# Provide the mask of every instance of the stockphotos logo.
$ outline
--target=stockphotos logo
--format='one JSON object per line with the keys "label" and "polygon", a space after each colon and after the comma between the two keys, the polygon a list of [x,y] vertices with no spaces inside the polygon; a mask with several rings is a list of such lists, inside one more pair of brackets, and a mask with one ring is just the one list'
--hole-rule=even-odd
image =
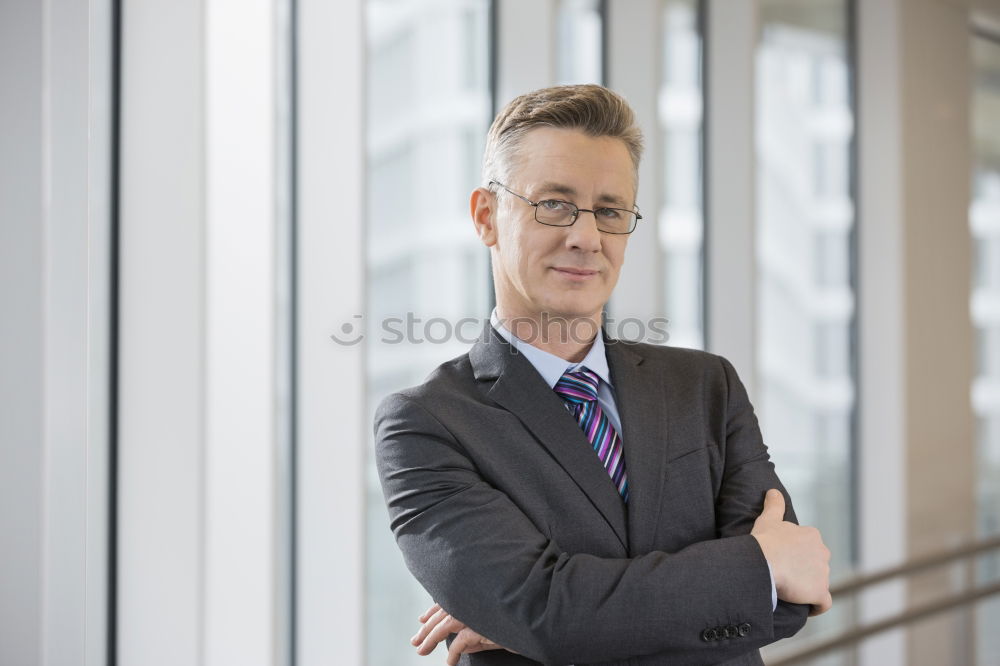
{"label": "stockphotos logo", "polygon": [[345,321],[339,328],[339,333],[334,333],[329,336],[338,344],[345,346],[352,346],[357,344],[362,341],[365,336],[363,330],[363,315],[354,314],[351,321]]}
{"label": "stockphotos logo", "polygon": [[[356,313],[343,322],[330,337],[337,345],[354,346],[366,339],[386,345],[445,344],[453,342],[470,345],[476,342],[487,332],[488,319],[469,317],[457,319],[418,316],[411,311],[402,316],[385,317],[377,321],[376,331],[371,331],[366,325],[366,317]],[[585,343],[592,340],[597,331],[590,320],[571,319],[543,312],[540,318],[513,318],[500,321],[507,330],[516,331],[519,338],[532,344],[566,343],[570,342]],[[619,320],[606,316],[603,319],[605,329],[611,338],[624,341],[663,344],[669,340],[668,318],[641,319],[632,317]]]}

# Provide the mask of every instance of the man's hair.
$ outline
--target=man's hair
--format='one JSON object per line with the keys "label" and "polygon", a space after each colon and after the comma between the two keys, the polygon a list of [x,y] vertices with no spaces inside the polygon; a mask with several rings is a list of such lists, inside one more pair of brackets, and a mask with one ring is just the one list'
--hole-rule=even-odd
{"label": "man's hair", "polygon": [[483,184],[487,185],[491,179],[506,183],[515,160],[520,143],[526,133],[539,127],[548,127],[579,130],[590,136],[618,138],[624,142],[630,154],[636,179],[643,146],[642,134],[636,123],[634,112],[623,97],[602,86],[592,84],[554,86],[533,91],[513,99],[496,116],[487,136],[482,169]]}

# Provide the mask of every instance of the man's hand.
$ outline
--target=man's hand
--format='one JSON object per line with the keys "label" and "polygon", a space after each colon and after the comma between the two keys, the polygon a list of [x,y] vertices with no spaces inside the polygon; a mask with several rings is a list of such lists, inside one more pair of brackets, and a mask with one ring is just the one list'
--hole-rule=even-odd
{"label": "man's hand", "polygon": [[448,666],[456,666],[462,654],[469,654],[485,650],[505,649],[479,634],[446,612],[439,604],[436,603],[417,619],[423,624],[418,632],[411,640],[411,644],[417,647],[418,654],[425,656],[431,653],[439,643],[453,633],[457,634],[449,649],[447,660]]}
{"label": "man's hand", "polygon": [[787,602],[812,605],[810,615],[820,615],[832,607],[832,598],[829,591],[830,553],[816,528],[801,526],[783,520],[785,509],[784,497],[780,491],[772,489],[766,493],[763,511],[756,520],[751,533],[757,540],[772,570],[778,597]]}

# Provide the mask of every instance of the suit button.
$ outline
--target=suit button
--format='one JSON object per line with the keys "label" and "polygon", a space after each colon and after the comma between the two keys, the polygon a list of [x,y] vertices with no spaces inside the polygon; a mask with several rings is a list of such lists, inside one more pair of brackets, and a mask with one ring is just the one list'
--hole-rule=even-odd
{"label": "suit button", "polygon": [[748,623],[744,623],[738,626],[738,633],[740,637],[745,637],[750,634],[751,630],[751,625]]}
{"label": "suit button", "polygon": [[735,638],[739,636],[739,632],[736,625],[729,625],[724,628],[724,637],[727,639]]}
{"label": "suit button", "polygon": [[710,628],[703,631],[701,636],[703,641],[709,642],[713,641],[718,640],[718,633],[716,628]]}

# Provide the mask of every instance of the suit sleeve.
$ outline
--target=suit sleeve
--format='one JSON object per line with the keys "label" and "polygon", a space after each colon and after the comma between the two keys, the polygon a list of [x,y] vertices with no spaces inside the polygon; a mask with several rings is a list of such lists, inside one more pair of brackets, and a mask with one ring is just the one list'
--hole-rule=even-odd
{"label": "suit sleeve", "polygon": [[[762,512],[764,495],[771,487],[780,490],[785,497],[786,509],[785,520],[797,522],[790,497],[778,478],[763,441],[757,420],[745,389],[730,361],[720,357],[727,383],[726,416],[726,430],[720,439],[723,441],[725,466],[723,478],[717,500],[717,521],[719,536],[723,538],[750,533],[757,516]],[[791,636],[805,625],[810,606],[779,601],[773,619],[775,640]]]}
{"label": "suit sleeve", "polygon": [[[692,545],[675,553],[654,552],[632,558],[601,558],[585,554],[569,554],[545,536],[505,494],[484,481],[456,438],[417,399],[398,393],[384,400],[376,412],[376,461],[394,533],[409,570],[435,599],[455,617],[497,643],[537,661],[554,664],[602,662],[667,652],[673,664],[715,664],[774,641],[768,568],[756,540],[745,532]],[[706,627],[737,625],[751,623],[754,632],[738,640],[706,641],[701,636]]]}

